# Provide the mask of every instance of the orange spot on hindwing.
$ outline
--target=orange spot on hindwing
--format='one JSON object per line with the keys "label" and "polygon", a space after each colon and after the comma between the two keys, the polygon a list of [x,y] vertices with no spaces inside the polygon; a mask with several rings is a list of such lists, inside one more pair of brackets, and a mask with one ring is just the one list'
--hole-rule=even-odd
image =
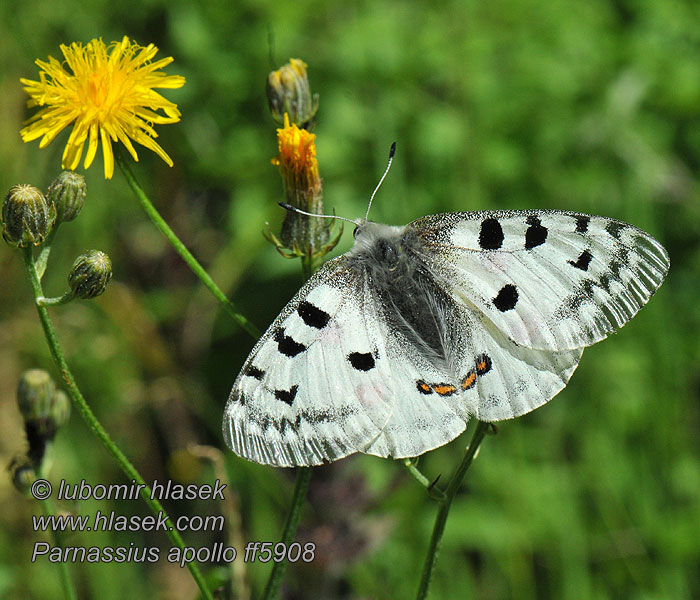
{"label": "orange spot on hindwing", "polygon": [[425,394],[431,394],[432,392],[431,386],[422,380],[418,380],[420,381],[417,381],[417,388],[420,393]]}
{"label": "orange spot on hindwing", "polygon": [[451,383],[427,383],[423,380],[416,381],[417,390],[422,394],[427,395],[434,393],[444,397],[449,396],[460,390],[465,391],[469,390],[475,386],[478,378],[488,373],[492,368],[492,362],[489,356],[485,354],[480,354],[475,361],[475,369],[469,370],[460,383],[459,388]]}
{"label": "orange spot on hindwing", "polygon": [[438,394],[442,396],[447,396],[452,394],[456,392],[457,388],[453,385],[445,383],[438,384],[432,385],[432,389]]}
{"label": "orange spot on hindwing", "polygon": [[461,383],[461,387],[463,390],[467,390],[474,386],[476,382],[477,377],[476,372],[472,370],[465,376]]}
{"label": "orange spot on hindwing", "polygon": [[481,354],[476,360],[476,371],[479,376],[483,375],[490,371],[492,367],[492,362],[489,356],[485,354]]}

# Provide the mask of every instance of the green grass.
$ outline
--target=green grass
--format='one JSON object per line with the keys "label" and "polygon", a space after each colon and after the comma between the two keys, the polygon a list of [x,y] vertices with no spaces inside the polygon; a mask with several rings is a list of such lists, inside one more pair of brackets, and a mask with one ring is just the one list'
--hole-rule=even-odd
{"label": "green grass", "polygon": [[[266,74],[293,56],[308,62],[311,85],[321,98],[316,141],[327,209],[352,219],[362,215],[393,140],[399,145],[392,170],[372,208],[373,219],[398,225],[432,212],[505,208],[556,208],[613,216],[647,230],[668,248],[673,267],[661,290],[629,325],[608,340],[587,350],[569,386],[545,407],[499,427],[498,435],[486,439],[450,514],[431,597],[495,599],[688,599],[700,597],[700,447],[699,358],[700,195],[696,176],[700,162],[700,30],[695,6],[657,1],[626,3],[503,0],[485,3],[305,2],[92,2],[29,0],[0,8],[0,191],[25,181],[44,188],[57,173],[66,133],[46,149],[20,142],[18,131],[26,115],[19,77],[36,77],[35,59],[58,55],[59,43],[131,37],[176,58],[166,71],[187,76],[186,87],[165,94],[183,111],[182,123],[159,128],[159,142],[176,162],[172,170],[144,149],[133,169],[160,211],[229,297],[258,327],[265,328],[300,286],[300,264],[282,259],[260,234],[266,221],[281,224],[282,182],[270,159],[276,153],[275,126],[267,111],[264,90]],[[225,399],[252,342],[229,318],[147,220],[120,173],[105,182],[100,156],[88,172],[88,200],[79,219],[60,228],[43,285],[52,296],[62,293],[73,258],[92,247],[109,253],[115,278],[99,300],[50,309],[62,344],[83,392],[103,423],[146,478],[206,483],[218,477],[209,463],[193,459],[186,449],[195,442],[223,450],[230,497],[237,496],[244,541],[277,541],[291,493],[293,474],[246,463],[225,450],[219,428]],[[297,539],[317,542],[318,560],[287,569],[287,598],[411,598],[415,593],[437,506],[399,464],[359,455],[315,471]],[[5,462],[26,449],[14,391],[21,370],[42,366],[58,380],[33,310],[19,252],[0,247],[0,458]],[[34,541],[46,538],[31,529],[31,517],[41,507],[21,497],[5,476],[0,483],[0,597],[60,598],[59,569],[45,561],[29,562]],[[161,560],[155,564],[78,564],[70,566],[82,598],[197,597],[189,572]],[[53,453],[52,480],[125,483],[122,475],[76,414],[58,436]],[[75,545],[170,545],[163,533],[129,532],[109,535],[87,532],[70,538]],[[420,467],[429,477],[452,472],[468,439],[463,438],[422,458]],[[146,514],[140,501],[61,504],[59,509]],[[221,512],[210,500],[166,503],[174,515]],[[222,533],[182,532],[188,546],[206,546],[225,539]],[[254,599],[263,589],[270,565],[248,564]],[[203,564],[205,576],[227,579],[231,572]],[[337,251],[349,249],[352,238],[347,231]]]}

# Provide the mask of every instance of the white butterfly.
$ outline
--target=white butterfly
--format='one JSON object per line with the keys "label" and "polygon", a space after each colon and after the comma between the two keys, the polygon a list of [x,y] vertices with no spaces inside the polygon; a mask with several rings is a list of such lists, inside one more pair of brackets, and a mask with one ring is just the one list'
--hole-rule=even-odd
{"label": "white butterfly", "polygon": [[463,432],[470,417],[490,422],[521,416],[550,400],[567,384],[585,348],[603,339],[630,320],[661,285],[670,265],[667,252],[653,237],[638,228],[610,218],[553,210],[455,212],[428,216],[401,227],[382,225],[363,219],[356,220],[355,243],[349,252],[324,264],[287,305],[252,350],[234,384],[224,413],[223,434],[233,452],[255,462],[279,466],[311,466],[333,461],[357,452],[392,458],[414,457],[447,443]]}

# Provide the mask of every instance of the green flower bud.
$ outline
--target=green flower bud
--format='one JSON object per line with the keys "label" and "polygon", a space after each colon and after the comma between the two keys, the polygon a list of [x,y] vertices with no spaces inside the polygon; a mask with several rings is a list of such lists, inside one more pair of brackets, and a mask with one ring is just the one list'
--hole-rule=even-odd
{"label": "green flower bud", "polygon": [[68,281],[71,289],[75,296],[82,299],[90,299],[100,295],[105,291],[106,287],[112,276],[112,268],[111,261],[106,253],[96,250],[92,250],[79,256],[74,263],[68,277]]}
{"label": "green flower bud", "polygon": [[283,125],[285,112],[289,115],[290,122],[296,124],[301,128],[309,130],[313,127],[319,104],[318,94],[311,94],[307,73],[307,66],[301,59],[290,59],[290,63],[270,73],[267,80],[267,93],[270,111],[277,122]]}
{"label": "green flower bud", "polygon": [[11,187],[5,198],[2,209],[2,231],[5,241],[13,246],[24,247],[42,244],[53,227],[56,218],[56,211],[54,205],[48,202],[40,190],[30,185],[22,184]]}
{"label": "green flower bud", "polygon": [[29,446],[28,456],[33,466],[39,466],[43,458],[47,444],[53,439],[58,429],[67,422],[70,412],[70,401],[65,393],[57,390],[54,382],[48,373],[40,369],[30,369],[21,375],[17,392],[18,405],[25,422],[25,430]]}
{"label": "green flower bud", "polygon": [[86,182],[83,176],[73,171],[63,171],[51,184],[48,189],[46,195],[49,202],[53,204],[56,210],[57,222],[71,221],[77,217],[83,206],[86,198]]}
{"label": "green flower bud", "polygon": [[13,458],[8,467],[14,485],[18,491],[25,495],[29,494],[31,486],[36,479],[36,473],[32,464],[29,458],[25,456],[17,456]]}
{"label": "green flower bud", "polygon": [[61,427],[67,423],[69,419],[71,411],[71,403],[67,394],[61,390],[57,390],[51,410],[50,418],[52,419],[57,429]]}
{"label": "green flower bud", "polygon": [[25,421],[34,421],[43,419],[49,416],[56,392],[56,387],[54,382],[50,375],[45,371],[41,369],[31,369],[22,373],[19,382],[17,392],[17,400],[20,411]]}

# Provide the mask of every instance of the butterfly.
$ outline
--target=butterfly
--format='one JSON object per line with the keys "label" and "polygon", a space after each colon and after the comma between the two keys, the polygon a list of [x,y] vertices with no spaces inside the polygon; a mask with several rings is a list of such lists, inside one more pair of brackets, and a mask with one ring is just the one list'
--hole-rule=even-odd
{"label": "butterfly", "polygon": [[347,253],[325,263],[295,295],[256,344],[235,381],[224,412],[223,433],[227,444],[237,455],[258,463],[283,467],[320,465],[358,452],[390,458],[414,457],[450,442],[464,431],[470,418],[491,422],[518,417],[544,404],[564,388],[576,368],[584,348],[604,339],[631,319],[660,287],[670,267],[668,252],[652,236],[633,226],[611,218],[557,210],[504,210],[437,214],[420,218],[402,227],[379,224],[362,218],[355,221],[354,245]]}

